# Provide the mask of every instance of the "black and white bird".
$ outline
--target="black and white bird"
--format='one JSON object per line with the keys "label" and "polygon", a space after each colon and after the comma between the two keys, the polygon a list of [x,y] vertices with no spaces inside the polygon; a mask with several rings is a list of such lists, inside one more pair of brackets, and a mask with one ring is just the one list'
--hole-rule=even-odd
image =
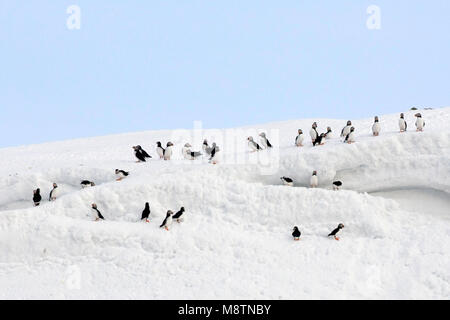
{"label": "black and white bird", "polygon": [[185,208],[183,207],[182,206],[178,212],[174,214],[172,218],[179,223],[183,222],[184,220],[184,218]]}
{"label": "black and white bird", "polygon": [[209,162],[213,164],[217,164],[218,162],[218,153],[220,150],[220,148],[215,144],[217,143],[213,143],[212,146],[210,156]]}
{"label": "black and white bird", "polygon": [[404,117],[404,115],[402,112],[400,115],[399,124],[400,132],[406,132],[407,130],[407,123]]}
{"label": "black and white bird", "polygon": [[263,132],[259,134],[260,138],[261,144],[264,148],[268,149],[273,147],[270,142],[266,136],[267,135]]}
{"label": "black and white bird", "polygon": [[334,181],[333,184],[333,190],[337,191],[338,189],[339,191],[342,186],[344,184],[340,181]]}
{"label": "black and white bird", "polygon": [[423,131],[424,127],[425,127],[425,123],[422,117],[421,113],[417,113],[415,116],[417,119],[415,123],[418,133],[419,132]]}
{"label": "black and white bird", "polygon": [[352,123],[349,119],[349,121],[347,121],[347,125],[342,129],[341,133],[341,137],[347,137],[348,133],[349,134],[352,127]]}
{"label": "black and white bird", "polygon": [[166,216],[166,217],[163,222],[160,226],[160,228],[164,228],[165,230],[169,231],[169,227],[172,225],[173,219],[172,220],[173,212],[170,210],[168,210]]}
{"label": "black and white bird", "polygon": [[56,183],[53,183],[53,188],[50,193],[49,197],[49,201],[55,201],[58,195],[58,187]]}
{"label": "black and white bird", "polygon": [[183,155],[186,159],[191,160],[195,160],[203,155],[202,154],[201,152],[195,152],[190,150],[191,146],[188,142],[183,148]]}
{"label": "black and white bird", "polygon": [[135,146],[133,146],[134,152],[135,150],[135,155],[138,160],[138,162],[146,162],[146,158],[153,158],[139,145]]}
{"label": "black and white bird", "polygon": [[340,239],[341,238],[337,237],[337,233],[341,231],[344,227],[343,223],[339,224],[337,228],[332,231],[328,236],[329,237],[333,236],[335,240],[339,241]]}
{"label": "black and white bird", "polygon": [[38,187],[37,189],[33,191],[33,201],[35,206],[39,206],[42,199],[41,195],[40,194],[40,190]]}
{"label": "black and white bird", "polygon": [[158,156],[159,154],[160,159],[163,159],[164,157],[164,153],[165,149],[162,146],[161,142],[158,141],[157,143],[157,147],[156,149]]}
{"label": "black and white bird", "polygon": [[298,134],[295,140],[295,143],[297,147],[302,147],[303,145],[304,137],[303,132],[300,128],[298,131]]}
{"label": "black and white bird", "polygon": [[301,233],[298,227],[296,225],[293,230],[293,231],[292,235],[295,241],[299,241],[300,239]]}
{"label": "black and white bird", "polygon": [[95,183],[87,180],[83,180],[80,184],[81,184],[82,188],[92,187],[95,186]]}
{"label": "black and white bird", "polygon": [[354,143],[356,141],[355,138],[355,132],[354,134],[355,129],[356,128],[352,127],[351,126],[350,131],[345,138],[344,142],[350,144]]}
{"label": "black and white bird", "polygon": [[136,162],[146,162],[146,158],[145,157],[142,153],[137,146],[133,146],[132,148],[134,149],[135,155],[135,157],[139,160]]}
{"label": "black and white bird", "polygon": [[313,144],[314,144],[316,139],[317,139],[319,135],[317,131],[317,128],[318,126],[316,122],[315,121],[312,125],[312,128],[310,130],[310,136]]}
{"label": "black and white bird", "polygon": [[99,210],[98,209],[96,204],[94,203],[91,205],[93,214],[95,219],[95,221],[104,220],[105,220],[103,216]]}
{"label": "black and white bird", "polygon": [[381,132],[381,127],[379,122],[379,118],[377,115],[374,119],[374,123],[372,127],[373,136],[379,136],[380,130]]}
{"label": "black and white bird", "polygon": [[294,186],[294,182],[293,179],[292,179],[288,177],[282,177],[280,178],[285,186],[289,186],[292,187]]}
{"label": "black and white bird", "polygon": [[248,145],[251,151],[253,152],[262,150],[261,146],[252,139],[254,138],[250,136],[247,140],[248,140]]}
{"label": "black and white bird", "polygon": [[318,180],[317,171],[313,171],[313,173],[310,180],[310,184],[311,188],[317,188],[319,184]]}
{"label": "black and white bird", "polygon": [[120,181],[127,177],[129,174],[130,173],[123,170],[116,169],[115,172],[117,179],[116,177],[116,181]]}
{"label": "black and white bird", "polygon": [[205,154],[206,152],[206,151],[209,147],[209,146],[208,142],[205,138],[202,145],[202,149]]}
{"label": "black and white bird", "polygon": [[171,160],[172,154],[173,154],[172,147],[173,149],[173,144],[172,142],[168,142],[165,150],[164,151],[164,160]]}
{"label": "black and white bird", "polygon": [[146,202],[145,205],[145,207],[142,213],[141,217],[141,221],[146,220],[144,221],[148,223],[150,222],[149,218],[151,211],[150,212],[150,207],[148,202]]}

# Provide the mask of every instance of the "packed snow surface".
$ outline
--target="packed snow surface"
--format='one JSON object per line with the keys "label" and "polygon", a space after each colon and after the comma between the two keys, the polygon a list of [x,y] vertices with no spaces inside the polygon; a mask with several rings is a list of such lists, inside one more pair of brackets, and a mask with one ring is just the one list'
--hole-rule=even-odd
{"label": "packed snow surface", "polygon": [[[356,131],[356,144],[343,144],[339,134],[347,120],[305,119],[223,130],[203,130],[196,124],[192,130],[153,131],[0,149],[0,299],[11,299],[266,299],[449,299],[450,292],[450,108],[421,111],[426,123],[424,132],[415,132],[413,111],[404,113],[409,126],[406,133],[398,133],[398,114],[380,116],[381,132],[379,138],[371,135],[373,119],[353,120]],[[206,157],[193,161],[183,159],[181,149],[186,142],[192,143],[192,151],[200,151],[205,138],[220,145],[219,164],[211,165]],[[313,148],[308,133],[313,121],[319,122],[319,133],[332,126],[334,137],[322,146]],[[250,154],[246,138],[264,131],[275,148]],[[175,212],[182,206],[186,208],[185,221],[175,224],[168,231],[158,228],[169,209]],[[160,160],[154,149],[157,141],[174,143],[174,155],[171,161]],[[154,157],[147,163],[137,163],[131,147],[139,144]],[[107,220],[94,223],[90,205],[94,202]],[[139,221],[145,202],[151,203],[150,224]],[[340,223],[345,225],[338,242],[326,236]],[[55,202],[47,202],[53,181],[59,185],[60,193]],[[32,192],[39,187],[44,199],[39,207],[33,207]],[[294,141],[300,127],[305,133],[304,148],[294,147]],[[314,170],[318,170],[319,188],[309,189],[309,179]],[[130,171],[130,176],[119,182],[115,181],[114,169]],[[290,233],[295,225],[302,231],[302,241],[294,242]],[[283,186],[280,179],[283,175],[294,179],[294,187]],[[81,189],[80,182],[86,179],[96,182],[96,187]],[[334,192],[331,187],[334,180],[343,181],[343,189]]]}

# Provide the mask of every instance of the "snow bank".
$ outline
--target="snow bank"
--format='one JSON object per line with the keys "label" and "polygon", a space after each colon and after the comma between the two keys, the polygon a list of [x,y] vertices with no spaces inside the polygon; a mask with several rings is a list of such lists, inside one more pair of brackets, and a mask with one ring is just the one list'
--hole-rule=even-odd
{"label": "snow bank", "polygon": [[[370,136],[371,119],[354,121],[357,132],[357,144],[344,145],[337,136],[346,120],[303,120],[224,130],[185,130],[137,133],[53,143],[0,150],[0,298],[167,298],[292,299],[307,298],[447,298],[450,294],[449,244],[450,228],[446,215],[431,215],[417,205],[410,206],[388,199],[393,190],[416,190],[415,198],[430,188],[439,192],[441,211],[450,192],[450,108],[422,112],[427,124],[424,133],[413,132],[413,112],[406,113],[411,132],[397,133],[397,115],[381,116],[381,137]],[[221,149],[221,163],[214,167],[205,159],[190,162],[182,159],[181,146],[187,141],[200,151],[203,138],[217,142]],[[313,121],[319,122],[319,133],[331,125],[337,137],[313,149],[305,138],[305,148],[293,147],[297,129],[301,128],[307,133]],[[130,146],[140,144],[155,157],[155,142],[175,142],[174,160],[167,162],[153,159],[147,163],[136,163]],[[276,149],[256,154],[248,154],[245,138],[266,131]],[[187,209],[185,223],[177,224],[168,232],[158,229],[167,209],[178,210],[182,205]],[[40,207],[32,208],[32,190],[40,186],[45,201],[53,182],[58,183],[62,193],[56,202],[43,201]],[[326,236],[339,222],[346,225],[340,242],[329,240]],[[107,221],[94,223],[90,214],[90,204],[96,202]],[[149,202],[152,210],[150,225],[138,221],[145,202]],[[319,172],[320,189],[306,189],[313,169]],[[115,168],[130,170],[130,176],[122,182],[115,182]],[[293,243],[290,234],[294,225],[298,225],[303,234],[300,243]],[[280,176],[289,176],[295,180],[295,188],[281,186]],[[333,180],[343,180],[345,189],[338,192],[330,191]],[[79,184],[84,178],[96,182],[96,187],[81,190]],[[435,202],[433,196],[427,196],[424,202]]]}

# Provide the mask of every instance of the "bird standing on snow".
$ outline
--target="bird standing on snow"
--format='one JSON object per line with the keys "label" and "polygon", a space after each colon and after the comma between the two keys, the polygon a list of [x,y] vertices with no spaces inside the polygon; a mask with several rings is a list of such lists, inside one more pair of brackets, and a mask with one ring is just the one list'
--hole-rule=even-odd
{"label": "bird standing on snow", "polygon": [[350,131],[345,138],[344,142],[350,144],[354,143],[355,141],[355,133],[354,135],[355,128],[353,127],[351,127]]}
{"label": "bird standing on snow", "polygon": [[318,180],[317,171],[313,171],[313,172],[312,176],[310,180],[310,184],[311,188],[317,188],[319,184],[318,185]]}
{"label": "bird standing on snow", "polygon": [[56,183],[53,183],[53,188],[50,193],[49,197],[49,201],[55,201],[57,197],[58,193],[58,187]]}
{"label": "bird standing on snow", "polygon": [[296,225],[293,230],[293,231],[292,235],[295,241],[299,241],[300,239],[301,233],[298,227]]}
{"label": "bird standing on snow", "polygon": [[264,132],[259,134],[260,138],[261,144],[264,148],[268,149],[266,148],[272,148],[272,146],[270,142],[267,138],[265,133]]}
{"label": "bird standing on snow", "polygon": [[122,180],[129,175],[129,172],[127,172],[123,170],[116,169],[115,172],[117,179],[116,177],[116,181],[120,181]]}
{"label": "bird standing on snow", "polygon": [[298,135],[295,140],[295,143],[297,147],[302,147],[303,145],[304,137],[303,132],[300,128],[298,131]]}
{"label": "bird standing on snow", "polygon": [[82,188],[91,187],[95,186],[95,183],[87,180],[83,180],[80,184],[81,184]]}
{"label": "bird standing on snow", "polygon": [[333,184],[333,190],[337,191],[338,190],[342,187],[343,183],[340,181],[334,181]]}
{"label": "bird standing on snow", "polygon": [[352,127],[352,123],[350,120],[346,123],[348,124],[342,129],[341,133],[341,137],[347,137],[347,136],[350,132]]}
{"label": "bird standing on snow", "polygon": [[149,217],[150,213],[151,213],[148,201],[146,204],[145,202],[145,207],[142,213],[141,218],[142,222],[145,218],[145,220],[148,224],[150,222]]}
{"label": "bird standing on snow", "polygon": [[33,201],[35,206],[39,206],[42,199],[41,195],[40,194],[40,190],[38,187],[37,189],[33,191]]}
{"label": "bird standing on snow", "polygon": [[138,162],[146,162],[146,158],[153,158],[139,145],[135,146],[133,146],[134,152],[135,150],[135,155],[138,160]]}
{"label": "bird standing on snow", "polygon": [[344,226],[341,222],[341,224],[339,224],[337,228],[332,231],[328,236],[328,237],[332,236],[336,239],[335,240],[339,241],[340,239],[340,238],[336,236],[339,231],[344,228]]}
{"label": "bird standing on snow", "polygon": [[179,223],[183,222],[184,218],[185,208],[183,207],[181,207],[179,211],[173,215],[172,219],[176,220]]}
{"label": "bird standing on snow", "polygon": [[288,177],[283,177],[279,178],[281,179],[284,185],[288,186],[293,187],[294,183],[292,179]]}
{"label": "bird standing on snow", "polygon": [[425,123],[423,119],[421,114],[419,113],[418,113],[414,116],[417,117],[416,123],[415,124],[418,132],[422,132],[425,126]]}
{"label": "bird standing on snow", "polygon": [[373,136],[379,136],[379,134],[381,130],[381,129],[378,116],[376,116],[374,120],[374,123],[372,127]]}
{"label": "bird standing on snow", "polygon": [[213,143],[212,146],[210,155],[211,155],[210,159],[209,160],[210,163],[214,164],[214,165],[218,163],[218,153],[220,150],[216,143]]}
{"label": "bird standing on snow", "polygon": [[105,220],[101,213],[98,209],[96,204],[94,202],[91,206],[92,208],[95,220],[95,221],[104,220]]}
{"label": "bird standing on snow", "polygon": [[163,159],[164,157],[164,153],[165,149],[162,146],[161,142],[158,141],[157,143],[157,147],[156,149],[158,156],[159,154],[160,159]]}
{"label": "bird standing on snow", "polygon": [[168,209],[166,217],[163,222],[160,226],[160,228],[165,228],[165,230],[169,231],[169,227],[170,227],[173,221],[172,217],[173,213],[170,209],[169,211]]}
{"label": "bird standing on snow", "polygon": [[164,151],[164,160],[171,160],[173,144],[174,143],[168,142],[165,150]]}
{"label": "bird standing on snow", "polygon": [[407,130],[407,123],[405,119],[404,120],[404,115],[402,112],[400,115],[399,124],[400,132],[406,132]]}
{"label": "bird standing on snow", "polygon": [[316,139],[317,139],[319,135],[317,131],[317,126],[318,126],[316,122],[315,121],[312,125],[312,127],[310,131],[310,136],[313,144],[314,144]]}
{"label": "bird standing on snow", "polygon": [[187,149],[185,153],[185,155],[186,159],[191,160],[195,160],[203,155],[201,154],[203,153],[198,152],[194,152],[189,149]]}
{"label": "bird standing on snow", "polygon": [[203,141],[202,148],[203,152],[206,153],[206,151],[209,147],[208,142],[206,139]]}
{"label": "bird standing on snow", "polygon": [[252,139],[254,138],[250,136],[249,138],[248,136],[248,145],[249,147],[252,151],[253,152],[262,150],[261,146]]}

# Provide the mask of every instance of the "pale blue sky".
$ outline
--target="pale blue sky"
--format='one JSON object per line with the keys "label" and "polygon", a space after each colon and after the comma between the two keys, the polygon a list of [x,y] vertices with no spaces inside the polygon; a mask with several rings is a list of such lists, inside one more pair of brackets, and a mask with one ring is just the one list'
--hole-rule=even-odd
{"label": "pale blue sky", "polygon": [[[299,118],[357,118],[402,111],[413,106],[450,106],[450,1],[446,0],[326,0],[226,0],[220,1],[202,0],[149,0],[70,0],[0,0],[0,147],[134,131],[161,129],[191,128],[193,120],[201,120],[206,128],[220,128]],[[81,7],[81,30],[69,31],[66,26],[67,7],[73,3]],[[367,7],[373,4],[381,8],[381,30],[370,30],[366,28]]]}

